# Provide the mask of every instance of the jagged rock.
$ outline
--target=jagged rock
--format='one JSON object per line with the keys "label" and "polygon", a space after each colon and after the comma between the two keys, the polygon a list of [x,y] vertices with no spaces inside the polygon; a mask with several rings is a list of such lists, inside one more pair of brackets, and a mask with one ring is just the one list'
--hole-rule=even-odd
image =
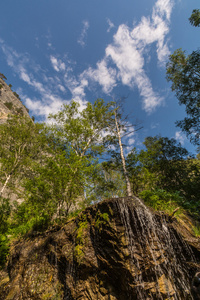
{"label": "jagged rock", "polygon": [[41,234],[33,234],[24,239],[13,244],[7,268],[10,280],[6,279],[6,274],[4,274],[4,284],[0,283],[0,300],[17,299],[65,299],[72,300],[79,299],[101,300],[168,299],[199,299],[198,289],[194,289],[194,277],[200,270],[200,241],[188,234],[186,242],[185,232],[182,236],[181,227],[174,221],[169,221],[169,217],[165,214],[150,212],[138,198],[119,198],[107,200],[87,208],[76,218],[69,221],[62,227],[58,227]]}

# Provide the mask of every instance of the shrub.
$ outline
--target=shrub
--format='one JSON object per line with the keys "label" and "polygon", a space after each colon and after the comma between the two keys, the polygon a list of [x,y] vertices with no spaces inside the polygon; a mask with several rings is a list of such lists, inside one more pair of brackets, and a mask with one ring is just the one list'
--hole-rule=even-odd
{"label": "shrub", "polygon": [[0,73],[0,78],[4,79],[2,80],[7,80],[6,76],[2,73]]}
{"label": "shrub", "polygon": [[20,108],[16,108],[16,110],[17,114],[23,116],[23,111],[21,107]]}
{"label": "shrub", "polygon": [[[139,195],[144,201],[147,206],[151,207],[156,210],[162,210],[168,213],[172,213],[177,207],[178,206],[183,204],[184,202],[184,198],[180,196],[179,192],[168,192],[164,190],[160,189],[156,189],[158,190],[146,190],[142,191]],[[178,211],[179,213],[181,212],[179,211]]]}
{"label": "shrub", "polygon": [[14,95],[20,100],[21,100],[19,96],[16,92],[13,92]]}
{"label": "shrub", "polygon": [[13,107],[13,103],[11,102],[5,102],[4,104],[10,111]]}
{"label": "shrub", "polygon": [[7,236],[9,228],[9,219],[11,208],[10,210],[10,205],[8,199],[2,198],[0,198],[0,267],[1,267],[5,264],[7,255],[9,250],[9,240]]}

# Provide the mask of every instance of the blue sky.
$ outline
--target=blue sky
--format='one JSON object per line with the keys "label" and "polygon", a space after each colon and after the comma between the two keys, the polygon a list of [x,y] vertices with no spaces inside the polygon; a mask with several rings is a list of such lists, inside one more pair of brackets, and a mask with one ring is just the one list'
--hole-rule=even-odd
{"label": "blue sky", "polygon": [[169,54],[181,47],[189,53],[199,47],[199,28],[195,28],[190,25],[188,19],[194,8],[199,8],[199,0],[95,0],[21,0],[15,1],[7,0],[1,2],[0,17],[0,71],[8,78],[7,83],[13,84],[13,90],[17,91],[23,102],[38,121],[46,119],[49,113],[57,112],[62,104],[74,99],[80,102],[82,108],[87,101],[93,102],[98,98],[102,98],[106,101],[125,96],[124,111],[131,114],[130,121],[134,123],[136,118],[142,122],[143,129],[133,135],[126,141],[130,147],[140,148],[145,137],[159,134],[170,138],[175,137],[188,149],[194,152],[194,148],[175,125],[174,121],[184,118],[184,107],[179,106],[176,98],[170,90],[170,84],[165,81],[165,65]]}

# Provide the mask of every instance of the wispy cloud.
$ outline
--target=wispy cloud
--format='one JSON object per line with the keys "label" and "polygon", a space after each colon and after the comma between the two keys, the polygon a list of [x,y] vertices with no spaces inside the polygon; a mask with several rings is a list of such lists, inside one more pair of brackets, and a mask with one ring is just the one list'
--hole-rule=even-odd
{"label": "wispy cloud", "polygon": [[86,20],[83,21],[83,26],[80,37],[79,37],[77,41],[83,48],[85,45],[86,41],[85,41],[87,36],[87,32],[89,28],[89,22]]}
{"label": "wispy cloud", "polygon": [[144,110],[149,113],[153,111],[157,107],[162,104],[163,98],[154,91],[150,80],[146,74],[145,69],[145,55],[149,45],[156,44],[156,51],[159,65],[165,64],[169,51],[166,41],[166,37],[169,31],[169,22],[173,4],[173,0],[158,0],[153,8],[152,15],[149,17],[143,17],[139,23],[131,29],[126,24],[121,24],[113,38],[113,42],[106,47],[104,58],[97,63],[95,68],[91,68],[91,67],[83,72],[80,77],[81,79],[85,78],[102,86],[103,91],[106,93],[110,93],[119,82],[132,88],[137,87],[141,96]]}
{"label": "wispy cloud", "polygon": [[116,77],[117,73],[116,69],[112,68],[107,66],[107,62],[106,59],[104,59],[98,62],[97,61],[96,67],[95,69],[91,68],[91,67],[86,70],[80,75],[81,79],[86,78],[86,79],[91,81],[96,82],[102,86],[103,92],[107,94],[111,92],[116,85]]}
{"label": "wispy cloud", "polygon": [[[49,62],[51,66],[56,71],[56,75],[54,74],[49,75],[47,71],[40,69],[42,68],[31,62],[29,55],[25,53],[21,54],[9,47],[0,38],[0,46],[6,57],[8,65],[18,74],[20,78],[35,90],[39,95],[32,99],[24,95],[25,104],[36,114],[47,116],[49,112],[54,112],[59,108],[62,103],[67,101],[72,98],[78,101],[84,108],[86,101],[86,92],[99,85],[104,93],[111,94],[116,86],[120,84],[127,86],[131,89],[137,88],[141,96],[143,109],[148,113],[152,112],[155,108],[162,104],[163,100],[162,96],[155,92],[150,79],[145,70],[151,56],[151,46],[156,47],[157,60],[160,65],[164,64],[169,52],[167,44],[167,35],[169,31],[169,25],[171,13],[173,5],[173,0],[157,0],[152,10],[151,16],[147,17],[142,17],[138,24],[134,24],[131,28],[124,24],[119,25],[113,37],[113,41],[106,46],[103,58],[98,61],[94,67],[90,66],[75,76],[74,69],[74,64],[54,53],[49,56]],[[81,46],[84,47],[89,25],[89,21],[84,21],[82,31],[78,41]],[[108,19],[109,31],[115,25]],[[67,100],[62,98],[63,93],[68,94]],[[52,42],[48,39],[48,43]]]}
{"label": "wispy cloud", "polygon": [[[5,44],[5,42],[0,38],[0,47],[5,55],[8,64],[19,77],[19,78],[25,82],[37,92],[38,96],[34,96],[32,99],[25,94],[22,89],[19,90],[20,96],[23,101],[27,107],[31,110],[33,114],[46,118],[50,113],[54,113],[59,110],[62,104],[67,101],[60,97],[60,91],[65,92],[65,87],[61,83],[59,78],[55,76],[54,78],[47,76],[44,70],[39,67],[30,59],[29,55],[23,53],[23,54],[18,53],[13,49]],[[63,64],[58,59],[56,65],[56,61],[52,59],[52,60],[58,68],[60,70],[65,69]]]}
{"label": "wispy cloud", "polygon": [[107,18],[108,27],[107,32],[110,32],[112,28],[116,27],[115,26],[109,18]]}
{"label": "wispy cloud", "polygon": [[56,58],[55,56],[51,55],[50,58],[50,60],[55,71],[59,72],[61,71],[65,71],[66,65],[65,67],[65,63],[61,61],[62,60]]}

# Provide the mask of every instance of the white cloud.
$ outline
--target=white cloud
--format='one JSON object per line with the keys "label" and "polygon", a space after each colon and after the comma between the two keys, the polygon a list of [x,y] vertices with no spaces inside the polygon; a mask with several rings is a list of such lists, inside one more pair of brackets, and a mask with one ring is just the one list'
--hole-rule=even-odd
{"label": "white cloud", "polygon": [[29,75],[28,75],[23,67],[21,67],[20,74],[21,79],[29,84],[31,84],[31,81]]}
{"label": "white cloud", "polygon": [[87,32],[89,28],[89,22],[86,20],[83,21],[83,26],[80,37],[78,38],[77,42],[83,47],[84,47],[86,42],[85,41],[85,40],[87,36]]}
{"label": "white cloud", "polygon": [[[86,101],[86,90],[92,88],[96,83],[101,86],[104,93],[111,94],[114,88],[120,83],[132,89],[137,87],[141,96],[143,109],[149,113],[162,104],[163,98],[154,91],[152,84],[145,70],[151,56],[150,50],[151,46],[156,47],[157,58],[159,64],[164,64],[169,52],[166,38],[169,31],[169,23],[173,4],[173,0],[157,0],[153,8],[151,16],[147,17],[142,17],[138,24],[134,24],[131,28],[124,24],[119,25],[117,30],[113,37],[113,42],[106,46],[104,57],[97,62],[95,67],[90,67],[84,70],[78,75],[74,77],[74,64],[66,60],[66,56],[61,60],[58,55],[50,55],[50,61],[53,68],[57,73],[54,77],[46,75],[46,71],[35,68],[34,73],[29,64],[30,59],[28,55],[24,54],[19,54],[11,48],[5,45],[4,41],[0,39],[0,45],[6,57],[8,65],[12,67],[15,72],[18,73],[20,78],[39,93],[41,101],[36,100],[26,97],[27,107],[38,112],[40,114],[46,116],[48,112],[58,108],[63,101],[69,101],[58,96],[60,92],[65,92],[70,91],[72,98],[78,101],[84,108]],[[78,43],[84,47],[89,25],[89,21],[84,21],[82,31]],[[114,28],[114,24],[108,19],[107,21],[109,26],[108,31]],[[52,46],[48,36],[48,47]],[[61,77],[60,72],[65,74]],[[35,105],[31,102],[37,101]]]}
{"label": "white cloud", "polygon": [[[36,91],[39,95],[39,100],[35,97],[32,99],[23,94],[23,90],[19,88],[20,90],[20,97],[24,102],[27,107],[31,110],[33,114],[47,118],[48,114],[57,112],[63,103],[67,102],[67,100],[60,97],[60,91],[65,92],[65,87],[60,84],[60,79],[56,76],[53,78],[46,75],[44,71],[31,61],[29,57],[25,54],[20,54],[15,51],[10,47],[5,44],[3,40],[0,40],[0,45],[5,55],[8,64],[19,77]],[[62,61],[57,59],[57,61],[53,60],[54,57],[52,55],[52,61],[57,64],[58,69],[64,71],[65,67]]]}
{"label": "white cloud", "polygon": [[91,68],[91,67],[83,72],[80,77],[82,78],[86,78],[92,81],[97,82],[102,86],[103,92],[105,92],[107,94],[115,87],[116,83],[116,70],[110,67],[110,69],[107,65],[107,64],[106,60],[103,60],[99,62],[98,61],[96,69]]}
{"label": "white cloud", "polygon": [[109,28],[108,26],[107,32],[110,32],[112,28],[116,27],[114,25],[108,17],[107,21]]}
{"label": "white cloud", "polygon": [[121,24],[113,38],[113,42],[106,47],[105,51],[105,55],[102,60],[98,61],[95,68],[90,67],[80,75],[81,80],[84,78],[90,81],[90,83],[95,82],[102,86],[103,91],[108,94],[112,92],[113,89],[119,81],[133,89],[136,85],[141,95],[144,110],[149,113],[153,111],[157,107],[163,103],[163,97],[159,96],[153,89],[151,82],[145,71],[145,64],[148,63],[149,55],[147,60],[145,60],[147,50],[150,50],[149,45],[155,44],[158,62],[161,65],[165,64],[169,51],[167,44],[165,40],[169,30],[169,21],[173,5],[173,0],[158,0],[153,9],[151,17],[143,17],[138,25],[134,25],[132,29],[125,24]]}
{"label": "white cloud", "polygon": [[58,59],[52,55],[50,56],[50,60],[55,71],[59,72],[61,71],[65,71],[65,67],[66,68],[64,61],[63,63],[60,59]]}
{"label": "white cloud", "polygon": [[58,84],[59,89],[63,92],[67,91],[66,90],[64,86],[60,84]]}
{"label": "white cloud", "polygon": [[31,110],[38,116],[46,116],[46,121],[48,116],[51,113],[56,113],[61,107],[63,103],[63,100],[61,99],[55,98],[57,99],[52,99],[51,97],[47,97],[50,95],[47,95],[43,101],[39,100],[38,101],[35,97],[33,100],[28,97],[25,96],[24,99],[26,106]]}
{"label": "white cloud", "polygon": [[175,134],[175,139],[181,143],[181,145],[184,145],[186,138],[186,137],[181,131],[177,131]]}

